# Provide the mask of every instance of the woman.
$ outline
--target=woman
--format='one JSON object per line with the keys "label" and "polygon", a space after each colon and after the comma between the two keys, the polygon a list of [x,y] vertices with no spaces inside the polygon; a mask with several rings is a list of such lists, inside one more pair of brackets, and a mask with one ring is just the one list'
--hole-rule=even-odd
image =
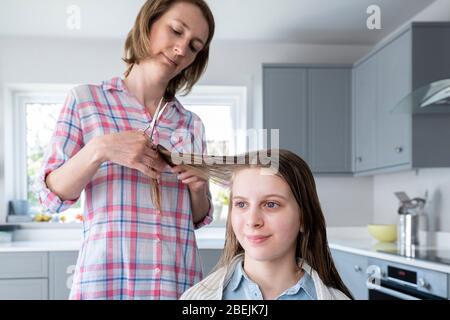
{"label": "woman", "polygon": [[[168,167],[155,150],[155,145],[160,144],[172,151],[206,153],[204,129],[200,119],[181,105],[174,96],[180,89],[190,90],[205,70],[209,54],[209,46],[214,33],[214,20],[211,12],[204,0],[149,0],[143,5],[126,40],[124,61],[128,64],[124,79],[117,77],[98,85],[82,85],[73,89],[66,100],[61,112],[40,177],[40,201],[51,212],[61,212],[76,202],[83,189],[86,195],[83,228],[83,241],[77,262],[70,299],[177,299],[184,291],[203,277],[193,228],[211,223],[212,215],[208,182],[184,166]],[[152,200],[151,187],[156,182],[161,192],[161,203],[158,207]],[[147,132],[150,123],[156,128]]]}
{"label": "woman", "polygon": [[253,160],[259,160],[256,154],[246,154],[245,164],[258,163],[254,165],[236,165],[232,179],[229,217],[227,223],[225,246],[223,253],[215,272],[183,294],[181,299],[220,299],[227,300],[264,299],[297,300],[348,299],[351,295],[337,273],[328,247],[324,217],[318,199],[313,176],[307,164],[298,156],[288,150],[279,150],[279,160],[274,159],[271,163],[265,165]]}

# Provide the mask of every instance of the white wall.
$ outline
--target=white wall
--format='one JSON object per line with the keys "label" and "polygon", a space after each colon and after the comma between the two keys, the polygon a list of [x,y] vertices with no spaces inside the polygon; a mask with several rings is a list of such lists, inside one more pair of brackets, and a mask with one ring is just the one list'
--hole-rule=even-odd
{"label": "white wall", "polygon": [[[122,41],[114,40],[82,40],[70,40],[46,38],[0,38],[0,95],[4,92],[4,88],[11,84],[63,84],[96,83],[116,75],[122,75],[124,66],[120,59],[123,45]],[[352,63],[369,51],[370,47],[364,46],[308,45],[273,43],[214,42],[211,51],[211,57],[208,69],[199,84],[210,85],[239,85],[246,86],[248,90],[248,111],[249,127],[262,128],[262,63]],[[369,223],[373,214],[372,189],[372,178],[344,178],[317,177],[318,191],[329,226],[358,225]],[[5,180],[0,172],[0,203],[4,204],[9,197],[4,191]],[[5,139],[9,139],[11,132],[1,129],[0,150],[3,150]],[[7,97],[0,96],[0,118],[4,119],[3,109]],[[0,213],[0,219],[4,211],[5,207]],[[15,179],[7,176],[6,179]]]}
{"label": "white wall", "polygon": [[[423,196],[426,190],[429,189],[429,196],[432,203],[428,204],[427,208],[430,219],[430,230],[450,232],[450,169],[424,169],[419,171],[418,174],[414,171],[396,173],[378,176],[374,178],[374,221],[378,223],[396,223],[398,218],[397,214],[398,204],[393,192],[402,190],[407,191],[410,197]],[[438,0],[414,17],[411,21],[450,21],[450,1],[446,0]]]}

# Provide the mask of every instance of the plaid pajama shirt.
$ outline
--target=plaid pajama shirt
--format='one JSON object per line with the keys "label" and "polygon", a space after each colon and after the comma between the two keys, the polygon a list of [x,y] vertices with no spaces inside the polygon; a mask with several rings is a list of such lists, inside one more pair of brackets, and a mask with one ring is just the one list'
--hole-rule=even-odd
{"label": "plaid pajama shirt", "polygon": [[[212,219],[212,205],[203,221],[194,226],[192,216],[189,192],[187,186],[178,181],[176,175],[169,172],[163,172],[159,182],[162,196],[160,213],[155,207],[150,198],[152,180],[138,171],[107,161],[102,164],[85,188],[86,201],[83,210],[83,240],[76,265],[70,299],[176,299],[188,288],[201,280],[202,276],[201,264],[195,236],[194,229],[210,223]],[[77,199],[63,201],[45,185],[45,177],[74,155],[94,137],[121,131],[145,129],[152,119],[148,112],[126,88],[122,79],[117,77],[98,85],[82,85],[71,90],[63,106],[37,182],[39,187],[39,197],[42,205],[51,212],[61,212],[75,203]],[[172,99],[158,120],[153,140],[171,150],[201,153],[206,153],[204,127],[199,117],[184,108],[176,99]]]}

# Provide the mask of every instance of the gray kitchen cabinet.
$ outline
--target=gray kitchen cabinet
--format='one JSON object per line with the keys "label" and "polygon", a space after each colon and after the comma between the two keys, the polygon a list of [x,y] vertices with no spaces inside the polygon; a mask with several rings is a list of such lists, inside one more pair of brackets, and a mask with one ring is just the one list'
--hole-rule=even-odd
{"label": "gray kitchen cabinet", "polygon": [[0,279],[0,300],[48,300],[48,278],[41,278],[39,279]]}
{"label": "gray kitchen cabinet", "polygon": [[344,283],[352,294],[354,299],[361,300],[368,300],[368,290],[366,284],[367,277],[366,272],[368,265],[368,257],[333,249],[331,251],[334,263],[341,278]]}
{"label": "gray kitchen cabinet", "polygon": [[291,150],[303,158],[310,166],[314,173],[347,173],[351,172],[351,69],[347,66],[315,65],[263,65],[263,124],[265,129],[280,129],[280,147]]}
{"label": "gray kitchen cabinet", "polygon": [[353,109],[354,115],[354,132],[355,136],[354,143],[355,153],[354,166],[354,170],[358,172],[369,170],[376,168],[376,139],[377,131],[376,112],[376,78],[372,75],[376,74],[376,59],[369,59],[353,69],[353,94],[354,104],[358,107]]}
{"label": "gray kitchen cabinet", "polygon": [[48,254],[45,252],[17,252],[11,253],[0,253],[0,300],[5,299],[48,299]]}
{"label": "gray kitchen cabinet", "polygon": [[312,68],[308,69],[308,83],[309,131],[309,145],[311,169],[316,173],[344,173],[351,172],[351,70],[348,68],[325,68]]}
{"label": "gray kitchen cabinet", "polygon": [[49,253],[49,300],[67,300],[69,296],[71,287],[72,285],[73,275],[78,256],[78,251],[66,251],[60,252],[57,251]]}
{"label": "gray kitchen cabinet", "polygon": [[361,172],[373,170],[381,170],[401,166],[405,167],[411,164],[411,115],[405,112],[393,112],[395,105],[411,91],[411,32],[407,31],[354,68],[355,79],[354,84],[354,114],[355,152],[354,167],[356,172]]}
{"label": "gray kitchen cabinet", "polygon": [[222,250],[216,249],[201,249],[199,250],[202,264],[203,271],[203,275],[205,276],[209,274],[216,265],[219,260],[222,253]]}
{"label": "gray kitchen cabinet", "polygon": [[413,23],[388,41],[379,45],[368,55],[354,65],[353,97],[354,169],[357,174],[374,174],[414,168],[450,167],[450,150],[447,142],[450,138],[450,106],[436,105],[418,110],[412,106],[394,110],[397,104],[405,97],[415,90],[427,84],[446,78],[450,78],[450,62],[448,58],[450,54],[450,23]]}
{"label": "gray kitchen cabinet", "polygon": [[411,64],[412,60],[411,51],[411,31],[408,31],[387,45],[373,57],[377,64],[376,80],[377,96],[377,115],[376,122],[378,127],[377,134],[377,168],[391,167],[393,166],[406,165],[411,163],[411,115],[406,113],[392,112],[397,103],[411,91],[411,83],[412,71]]}
{"label": "gray kitchen cabinet", "polygon": [[0,279],[21,278],[46,278],[48,275],[48,257],[47,253],[43,252],[18,252],[16,253],[0,253]]}
{"label": "gray kitchen cabinet", "polygon": [[[269,129],[279,129],[279,144],[281,149],[288,149],[296,153],[308,162],[308,145],[307,88],[307,70],[302,68],[282,67],[273,66],[263,68],[263,102],[264,106],[263,119],[264,128]],[[270,140],[270,130],[269,132],[269,142]]]}

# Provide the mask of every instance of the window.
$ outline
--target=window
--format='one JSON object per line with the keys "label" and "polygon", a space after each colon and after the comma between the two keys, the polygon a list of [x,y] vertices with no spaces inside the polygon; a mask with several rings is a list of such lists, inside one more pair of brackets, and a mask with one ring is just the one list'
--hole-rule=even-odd
{"label": "window", "polygon": [[[192,92],[187,96],[178,98],[185,108],[197,114],[202,120],[204,124],[206,136],[208,153],[214,155],[232,155],[245,152],[246,136],[238,133],[245,133],[246,125],[246,91],[245,87],[229,87],[207,86],[200,86],[194,88]],[[225,224],[228,211],[228,200],[229,191],[211,182],[210,186],[214,209],[214,221],[210,226],[224,226]]]}
{"label": "window", "polygon": [[34,185],[40,171],[44,155],[52,136],[63,103],[65,98],[65,94],[44,94],[29,92],[15,94],[15,108],[13,114],[13,151],[11,156],[13,165],[11,168],[14,174],[14,188],[11,199],[24,199],[28,200],[29,206],[29,212],[35,221],[39,222],[43,221],[66,222],[80,222],[82,216],[81,211],[84,194],[82,194],[79,201],[73,206],[63,213],[58,215],[46,213],[39,203],[37,191],[34,189]]}

